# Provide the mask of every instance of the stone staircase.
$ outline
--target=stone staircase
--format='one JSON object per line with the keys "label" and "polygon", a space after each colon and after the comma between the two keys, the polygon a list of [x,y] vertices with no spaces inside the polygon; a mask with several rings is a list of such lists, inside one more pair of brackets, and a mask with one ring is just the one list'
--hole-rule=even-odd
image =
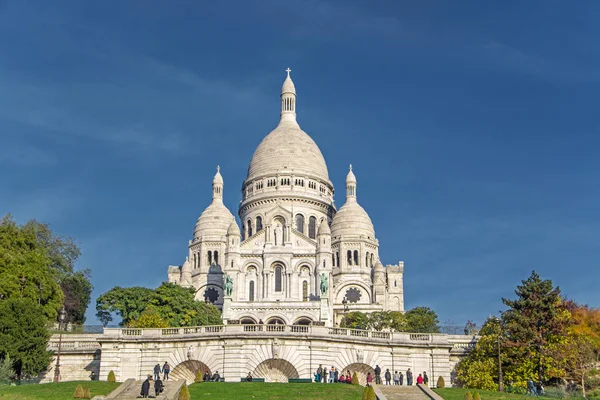
{"label": "stone staircase", "polygon": [[415,386],[384,385],[377,385],[376,388],[389,400],[431,400],[419,387]]}
{"label": "stone staircase", "polygon": [[[119,400],[127,400],[136,399],[140,395],[141,387],[143,381],[137,381],[133,379],[129,379],[124,382],[116,389],[105,397],[106,400],[110,400],[114,399]],[[174,400],[178,398],[178,395],[181,388],[186,382],[182,379],[177,381],[173,380],[164,381],[164,391],[155,399],[160,400]],[[153,397],[154,391],[153,382],[151,384],[150,393]]]}

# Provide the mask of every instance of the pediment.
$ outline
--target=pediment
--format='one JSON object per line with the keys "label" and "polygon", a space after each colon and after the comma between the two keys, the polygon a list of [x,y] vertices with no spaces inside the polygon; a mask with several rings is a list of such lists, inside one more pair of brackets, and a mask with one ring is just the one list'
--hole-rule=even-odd
{"label": "pediment", "polygon": [[293,217],[292,213],[281,205],[282,204],[277,204],[277,205],[269,210],[265,213],[266,220],[269,224],[275,217],[280,216],[284,218],[287,222],[288,223],[292,223]]}
{"label": "pediment", "polygon": [[241,243],[240,248],[242,250],[248,250],[263,249],[266,239],[266,231],[267,230],[263,229]]}
{"label": "pediment", "polygon": [[291,241],[294,248],[296,248],[301,247],[299,248],[305,247],[315,249],[316,245],[317,244],[315,240],[311,239],[295,230],[292,230],[291,237]]}

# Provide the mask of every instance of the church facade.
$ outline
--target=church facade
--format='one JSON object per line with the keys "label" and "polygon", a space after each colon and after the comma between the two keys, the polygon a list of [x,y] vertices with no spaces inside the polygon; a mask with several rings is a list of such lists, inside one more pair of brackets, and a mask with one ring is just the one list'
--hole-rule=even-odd
{"label": "church facade", "polygon": [[242,200],[237,211],[241,226],[223,203],[224,180],[218,167],[212,183],[212,202],[202,213],[196,223],[193,236],[188,245],[188,254],[183,265],[168,267],[168,282],[194,288],[197,300],[211,302],[222,310],[224,320],[229,323],[339,326],[345,314],[350,311],[370,312],[387,310],[404,312],[403,263],[384,266],[379,257],[379,245],[371,218],[358,202],[357,180],[351,166],[346,178],[345,204],[337,210],[334,201],[334,189],[325,160],[317,144],[299,126],[296,117],[296,90],[289,73],[282,86],[280,121],[276,128],[263,139],[254,152],[242,188]]}

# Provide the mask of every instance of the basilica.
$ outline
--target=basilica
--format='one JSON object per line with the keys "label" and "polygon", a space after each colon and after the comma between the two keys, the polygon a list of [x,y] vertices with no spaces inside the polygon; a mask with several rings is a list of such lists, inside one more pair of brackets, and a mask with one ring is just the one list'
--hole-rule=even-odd
{"label": "basilica", "polygon": [[404,312],[403,263],[384,266],[379,257],[379,245],[371,219],[358,201],[357,180],[351,165],[346,177],[345,202],[338,210],[334,204],[334,189],[325,160],[317,144],[298,125],[296,111],[296,91],[288,68],[281,92],[281,110],[279,124],[259,144],[250,161],[247,176],[242,185],[242,198],[238,211],[240,225],[223,203],[224,180],[218,167],[212,183],[212,203],[200,214],[188,247],[188,254],[183,265],[168,267],[168,282],[194,288],[197,301],[208,301],[221,308],[225,323],[341,326],[344,314],[354,311],[369,312],[387,310]]}

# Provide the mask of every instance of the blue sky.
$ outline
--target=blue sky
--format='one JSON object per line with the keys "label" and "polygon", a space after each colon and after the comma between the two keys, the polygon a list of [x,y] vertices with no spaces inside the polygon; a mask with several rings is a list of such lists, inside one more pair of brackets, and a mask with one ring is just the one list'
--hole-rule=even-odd
{"label": "blue sky", "polygon": [[441,321],[463,325],[469,318],[479,322],[502,308],[501,297],[513,296],[514,287],[534,269],[560,286],[566,295],[580,302],[600,306],[597,288],[600,253],[600,179],[598,91],[600,84],[599,3],[555,1],[413,1],[262,1],[229,2],[169,1],[91,2],[0,1],[0,214],[11,212],[20,223],[32,218],[50,223],[56,232],[74,237],[82,248],[81,266],[93,269],[94,298],[87,320],[94,324],[95,297],[114,286],[156,286],[166,279],[167,265],[182,263],[197,217],[210,202],[212,177],[219,163],[225,182],[225,202],[235,215],[249,161],[257,144],[278,122],[280,88],[288,65],[298,92],[298,121],[319,145],[327,161],[339,208],[344,202],[344,177],[351,162],[358,180],[358,199],[374,221],[383,264],[405,261],[405,306],[428,305],[437,311]]}

